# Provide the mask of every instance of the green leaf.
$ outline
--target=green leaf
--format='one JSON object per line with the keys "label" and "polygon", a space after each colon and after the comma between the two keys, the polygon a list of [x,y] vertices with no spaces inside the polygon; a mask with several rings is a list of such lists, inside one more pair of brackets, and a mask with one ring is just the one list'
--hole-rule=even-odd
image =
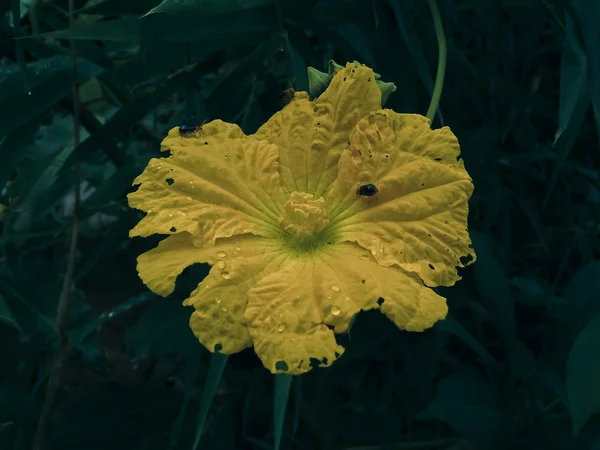
{"label": "green leaf", "polygon": [[210,14],[221,13],[229,13],[233,11],[245,10],[267,5],[273,3],[273,0],[163,0],[159,5],[149,11],[146,15],[161,13],[177,14],[198,13]]}
{"label": "green leaf", "polygon": [[18,323],[15,318],[14,318],[10,309],[2,295],[0,295],[0,322],[5,324],[13,328],[14,328],[20,332],[22,331]]}
{"label": "green leaf", "polygon": [[185,349],[195,339],[189,327],[189,309],[174,301],[161,299],[151,308],[142,315],[136,324],[127,328],[125,335],[125,343],[128,349],[135,359],[143,359],[153,355],[168,355],[185,353]]}
{"label": "green leaf", "polygon": [[468,330],[462,326],[462,324],[452,317],[450,316],[434,325],[438,329],[453,334],[470,347],[489,364],[497,368],[500,367],[499,363],[495,360],[482,344]]}
{"label": "green leaf", "polygon": [[587,56],[589,68],[589,79],[591,90],[591,98],[594,115],[596,123],[597,136],[600,140],[600,36],[598,33],[598,20],[600,17],[600,3],[593,0],[572,0],[571,5],[579,24]]}
{"label": "green leaf", "polygon": [[576,23],[567,10],[565,14],[566,22],[566,37],[561,62],[559,125],[555,139],[555,152],[557,156],[553,169],[545,198],[542,203],[546,205],[558,181],[560,173],[578,135],[585,118],[590,102],[590,84],[588,78],[588,61],[581,42],[578,37],[578,31]]}
{"label": "green leaf", "polygon": [[[600,261],[592,261],[579,269],[569,281],[565,287],[564,291],[564,295],[568,303],[572,309],[582,315],[592,312],[600,312],[600,302],[597,300],[600,299]],[[594,310],[590,312],[590,308],[594,308]]]}
{"label": "green leaf", "polygon": [[285,374],[275,374],[275,381],[274,404],[274,450],[279,450],[283,433],[283,429],[285,422],[285,417],[287,409],[291,384],[293,379],[293,375]]}
{"label": "green leaf", "polygon": [[577,26],[570,13],[566,10],[565,14],[566,24],[566,31],[561,63],[558,128],[555,135],[555,142],[557,142],[564,132],[569,126],[576,111],[579,97],[587,90],[588,68],[587,57],[580,41]]}
{"label": "green leaf", "polygon": [[450,425],[460,434],[474,440],[481,445],[490,444],[499,438],[505,425],[505,417],[499,406],[499,401],[496,394],[490,384],[485,380],[477,376],[457,373],[443,378],[438,385],[436,393],[431,405],[417,416],[421,419],[435,419],[440,420]]}
{"label": "green leaf", "polygon": [[566,384],[574,435],[577,435],[588,420],[594,414],[600,412],[600,357],[600,320],[595,320],[590,322],[581,332],[575,341],[570,351],[567,363],[566,376]]}
{"label": "green leaf", "polygon": [[215,351],[212,355],[208,373],[201,399],[201,403],[195,437],[192,450],[197,450],[200,441],[202,436],[206,419],[211,406],[214,395],[221,380],[229,355],[222,354],[217,351]]}
{"label": "green leaf", "polygon": [[[26,88],[23,74],[16,65],[0,69],[0,136],[5,136],[45,112],[72,93],[72,64],[69,58],[65,56],[55,56],[50,58],[29,63],[27,67],[30,78],[30,90]],[[102,68],[84,59],[79,59],[77,82],[81,83],[103,72]],[[35,131],[34,127],[31,132]]]}
{"label": "green leaf", "polygon": [[491,239],[487,235],[477,232],[471,231],[473,246],[477,255],[477,261],[473,266],[475,281],[483,302],[487,307],[506,345],[510,349],[516,342],[516,327],[514,306],[511,298],[507,275],[494,253]]}
{"label": "green leaf", "polygon": [[93,40],[131,42],[135,43],[140,41],[142,20],[137,17],[124,17],[122,18],[104,21],[93,22],[61,30],[40,34],[39,37],[53,38],[58,39]]}

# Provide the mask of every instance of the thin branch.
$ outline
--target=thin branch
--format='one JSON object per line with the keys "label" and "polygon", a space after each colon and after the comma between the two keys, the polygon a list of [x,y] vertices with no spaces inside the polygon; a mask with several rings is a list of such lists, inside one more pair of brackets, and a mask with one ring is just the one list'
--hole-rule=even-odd
{"label": "thin branch", "polygon": [[[80,187],[81,182],[80,163],[74,165],[74,179],[75,199],[73,212],[72,227],[67,266],[57,310],[56,319],[56,327],[59,333],[59,346],[52,367],[48,382],[44,401],[33,443],[33,450],[43,450],[47,443],[48,431],[57,394],[60,387],[63,369],[68,355],[69,347],[67,332],[68,317],[70,294],[73,287],[73,278],[78,235],[79,231]],[[78,73],[77,58],[75,42],[70,40],[73,83],[72,87],[73,107],[73,145],[75,149],[80,143],[80,125],[79,114],[80,106],[77,83]],[[71,28],[74,24],[74,0],[69,0],[69,22]]]}

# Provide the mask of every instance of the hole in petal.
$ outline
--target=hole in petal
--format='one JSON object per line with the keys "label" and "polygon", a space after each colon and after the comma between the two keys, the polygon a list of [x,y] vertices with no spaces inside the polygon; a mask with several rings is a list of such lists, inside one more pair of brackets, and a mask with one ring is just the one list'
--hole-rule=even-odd
{"label": "hole in petal", "polygon": [[473,256],[470,254],[469,254],[465,256],[461,256],[459,260],[460,260],[461,264],[466,265],[468,265],[473,260]]}
{"label": "hole in petal", "polygon": [[282,360],[276,362],[275,367],[276,370],[287,371],[288,371],[288,366],[286,362]]}
{"label": "hole in petal", "polygon": [[439,158],[436,158],[433,160],[437,161],[441,161],[443,159]]}
{"label": "hole in petal", "polygon": [[168,178],[165,180],[168,185],[172,185],[174,183],[174,179],[172,178]]}
{"label": "hole in petal", "polygon": [[172,232],[176,232],[177,231],[176,227],[171,227],[170,230]]}
{"label": "hole in petal", "polygon": [[384,299],[381,297],[380,297],[377,302],[378,306],[380,306],[384,303]]}
{"label": "hole in petal", "polygon": [[362,279],[364,280],[361,280],[362,284],[365,284],[366,280]]}
{"label": "hole in petal", "polygon": [[222,344],[218,343],[219,344],[215,344],[214,349],[213,347],[214,352],[220,352],[222,349]]}
{"label": "hole in petal", "polygon": [[428,265],[431,270],[435,270],[435,267],[431,264]]}

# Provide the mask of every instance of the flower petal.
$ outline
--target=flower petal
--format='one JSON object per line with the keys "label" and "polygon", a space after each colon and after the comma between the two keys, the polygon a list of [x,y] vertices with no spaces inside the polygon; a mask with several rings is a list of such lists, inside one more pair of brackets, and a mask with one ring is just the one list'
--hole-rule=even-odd
{"label": "flower petal", "polygon": [[201,238],[204,245],[213,245],[216,239],[246,233],[272,237],[279,236],[280,232],[277,221],[281,215],[284,198],[278,171],[278,157],[276,145],[243,136],[239,127],[214,120],[190,137],[181,137],[177,129],[172,130],[162,144],[162,150],[171,150],[171,157],[151,160],[142,174],[135,179],[134,184],[141,184],[138,190],[128,195],[129,206],[148,212],[130,233],[131,236],[147,236],[155,233],[170,234],[185,231]]}
{"label": "flower petal", "polygon": [[364,249],[353,243],[341,243],[327,248],[309,257],[278,260],[272,271],[264,271],[265,276],[248,291],[248,302],[245,315],[256,353],[271,372],[280,373],[300,374],[311,370],[311,359],[318,360],[323,366],[328,366],[343,353],[343,348],[336,343],[334,332],[339,333],[346,331],[353,316],[360,311],[380,307],[379,298],[384,299],[381,309],[399,328],[414,331],[422,331],[446,316],[447,310],[445,299],[423,285],[417,276],[395,267],[383,267]]}
{"label": "flower petal", "polygon": [[[351,138],[351,146],[341,155],[339,175],[326,199],[328,209],[335,218],[329,225],[331,231],[337,233],[339,240],[354,241],[370,251],[379,263],[385,266],[397,265],[410,272],[416,273],[429,286],[452,285],[459,279],[456,269],[465,265],[460,258],[471,257],[474,263],[475,256],[467,229],[468,202],[473,190],[472,182],[461,160],[457,160],[460,150],[456,138],[448,128],[431,131],[428,119],[417,115],[398,114],[390,110],[382,110],[371,114],[360,122]],[[356,189],[360,184],[374,183],[380,192],[372,197],[356,196]]]}
{"label": "flower petal", "polygon": [[254,136],[259,139],[265,139],[279,147],[281,179],[287,192],[299,191],[314,194],[317,198],[323,195],[336,177],[339,158],[343,149],[347,147],[349,136],[357,122],[369,113],[381,108],[381,92],[375,82],[375,75],[370,68],[353,63],[349,63],[337,73],[324,93],[314,101],[309,101],[307,93],[301,92],[296,93],[294,99],[260,128]]}
{"label": "flower petal", "polygon": [[215,346],[221,353],[230,354],[238,352],[252,345],[244,314],[248,300],[247,292],[266,271],[271,270],[275,260],[281,252],[276,241],[249,235],[217,240],[214,247],[202,250],[207,256],[208,262],[213,265],[208,275],[184,302],[184,305],[192,305],[195,309],[190,320],[190,326],[195,335],[204,346],[211,351],[215,351]]}
{"label": "flower petal", "polygon": [[207,262],[208,258],[207,251],[195,247],[193,243],[193,238],[191,234],[184,232],[172,235],[161,241],[157,247],[138,256],[137,261],[137,271],[144,284],[155,293],[164,297],[172,293],[174,289],[177,276],[181,274],[185,268],[193,264],[203,262]]}

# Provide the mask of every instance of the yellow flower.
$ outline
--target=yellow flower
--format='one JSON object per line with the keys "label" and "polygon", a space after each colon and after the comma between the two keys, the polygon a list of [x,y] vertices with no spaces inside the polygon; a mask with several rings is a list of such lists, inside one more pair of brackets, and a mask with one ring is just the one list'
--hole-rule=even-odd
{"label": "yellow flower", "polygon": [[[311,369],[311,358],[327,367],[344,352],[333,334],[347,331],[351,318],[361,310],[378,308],[402,330],[422,331],[447,315],[446,301],[429,287],[453,285],[459,278],[456,269],[463,257],[475,258],[466,226],[472,182],[459,157],[459,142],[448,127],[433,131],[426,117],[381,109],[381,96],[372,69],[350,62],[335,75],[326,91],[312,102],[304,92],[297,92],[292,101],[252,135],[246,137],[238,126],[216,120],[183,137],[177,128],[170,131],[160,149],[171,151],[167,158],[151,160],[142,174],[133,182],[141,187],[129,196],[129,205],[148,213],[131,232],[131,236],[170,235],[154,249],[138,257],[138,271],[142,280],[154,292],[166,297],[173,291],[176,277],[191,263],[212,264],[209,274],[183,303],[194,307],[189,326],[204,346],[230,355],[251,346],[270,372],[300,374]],[[371,197],[357,194],[357,187],[373,183],[379,192]]]}

